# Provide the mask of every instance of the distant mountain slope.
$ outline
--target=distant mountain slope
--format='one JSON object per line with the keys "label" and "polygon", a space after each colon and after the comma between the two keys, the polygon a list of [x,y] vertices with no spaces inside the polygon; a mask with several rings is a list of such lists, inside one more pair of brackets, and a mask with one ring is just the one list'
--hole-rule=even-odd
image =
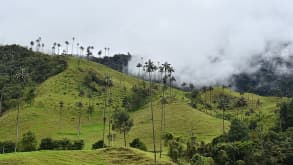
{"label": "distant mountain slope", "polygon": [[232,81],[233,86],[235,86],[237,90],[247,92],[251,92],[256,93],[261,95],[274,96],[282,96],[293,97],[293,55],[291,51],[293,46],[292,44],[288,43],[287,44],[283,44],[271,47],[267,47],[269,48],[263,54],[255,56],[251,63],[251,68],[257,68],[255,72],[251,73],[243,73],[233,76]]}

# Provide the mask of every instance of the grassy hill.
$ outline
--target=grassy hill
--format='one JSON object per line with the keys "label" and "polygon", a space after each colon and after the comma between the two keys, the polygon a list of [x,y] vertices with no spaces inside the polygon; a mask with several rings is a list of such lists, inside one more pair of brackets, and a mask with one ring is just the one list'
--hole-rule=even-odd
{"label": "grassy hill", "polygon": [[[20,135],[30,130],[35,133],[38,139],[46,137],[50,137],[58,139],[64,138],[77,139],[84,139],[86,144],[86,149],[90,149],[91,145],[98,140],[100,140],[102,135],[102,108],[103,96],[93,96],[92,101],[96,104],[90,121],[87,115],[86,108],[83,109],[82,120],[81,136],[77,137],[78,116],[76,104],[80,99],[78,95],[79,84],[86,92],[90,91],[81,83],[89,70],[94,72],[102,78],[107,73],[111,75],[114,85],[112,91],[114,99],[114,106],[121,106],[121,100],[122,90],[125,86],[128,92],[134,84],[140,83],[140,80],[126,75],[99,64],[82,60],[78,70],[78,60],[75,58],[67,58],[68,66],[66,70],[59,74],[50,78],[36,88],[36,97],[32,105],[24,104],[20,114]],[[174,90],[177,99],[167,106],[166,115],[167,131],[173,133],[177,136],[189,136],[192,128],[200,140],[210,141],[212,138],[221,134],[221,120],[194,109],[187,105],[187,101],[180,100],[184,95],[183,91]],[[128,141],[138,137],[145,143],[150,150],[151,146],[151,127],[150,112],[147,104],[141,109],[130,114],[134,120],[134,126],[128,136]],[[15,125],[16,111],[13,109],[3,115],[0,119],[0,124],[2,127],[0,131],[0,140],[13,140],[15,137]],[[156,100],[155,104],[155,113],[156,127],[159,127],[159,119],[160,104]],[[122,135],[116,132],[116,138],[114,146],[122,146]],[[61,124],[59,122],[59,114],[60,110],[59,105],[60,100],[64,102]],[[86,106],[88,99],[84,96],[83,101]]]}
{"label": "grassy hill", "polygon": [[[56,163],[80,164],[81,159],[88,161],[86,164],[101,162],[101,164],[114,164],[110,160],[115,160],[120,159],[119,153],[123,153],[125,149],[114,149],[109,151],[107,155],[103,155],[103,150],[95,151],[89,151],[91,145],[102,138],[102,124],[103,94],[93,95],[91,99],[86,97],[91,91],[84,83],[84,79],[89,72],[94,72],[101,80],[107,74],[111,75],[114,86],[112,87],[113,107],[107,110],[107,117],[109,111],[113,111],[115,107],[121,109],[123,92],[126,88],[126,95],[130,94],[131,89],[134,85],[141,84],[142,80],[137,79],[111,69],[103,65],[88,61],[82,60],[78,68],[79,59],[67,56],[67,67],[63,72],[51,77],[36,87],[36,96],[32,104],[27,104],[23,103],[20,115],[20,135],[30,130],[35,133],[39,143],[42,138],[49,137],[56,139],[68,138],[73,140],[82,138],[85,142],[85,150],[81,151],[45,151],[26,153],[9,154],[0,158],[0,164],[7,162],[10,164],[22,162],[29,164],[41,164],[59,155]],[[211,103],[211,111],[200,103],[195,110],[189,104],[189,99],[184,91],[173,89],[174,98],[170,99],[166,107],[166,132],[170,132],[177,136],[188,138],[193,132],[198,141],[210,142],[214,138],[222,134],[222,112],[217,107],[216,101]],[[248,93],[242,95],[231,90],[219,88],[214,88],[213,93],[205,92],[201,92],[199,96],[202,101],[209,97],[214,101],[220,94],[224,94],[236,100],[242,96],[250,100],[245,108],[233,108],[226,111],[226,115],[234,117],[241,116],[242,120],[247,121],[258,117],[260,113],[265,116],[265,125],[268,130],[275,122],[277,118],[275,114],[276,104],[284,100],[276,97],[263,97]],[[151,115],[148,103],[136,111],[130,113],[134,121],[134,125],[127,136],[127,144],[135,138],[140,138],[146,145],[150,152],[152,148]],[[9,109],[0,119],[0,141],[15,139],[15,131],[16,109]],[[157,146],[159,146],[159,130],[161,105],[159,101],[160,94],[156,91],[154,102],[156,137]],[[84,106],[82,110],[81,131],[80,137],[77,136],[78,118],[78,109],[76,105],[80,100],[79,93],[79,87],[85,91],[85,95],[82,99]],[[123,135],[116,131],[116,134],[113,147],[119,147],[123,146]],[[144,159],[137,158],[139,151],[130,149],[124,152],[131,152],[130,157],[144,162]],[[87,113],[87,106],[90,101],[94,106],[94,111],[89,120]],[[140,164],[143,162],[118,162],[116,163],[127,164]],[[225,120],[225,130],[228,131],[229,127],[229,122]],[[261,106],[255,107],[255,100],[261,101]],[[60,110],[59,103],[61,100],[65,105]],[[68,160],[65,155],[72,155],[72,159]],[[251,115],[245,115],[252,110],[254,110]],[[164,155],[167,155],[166,146],[164,150]],[[97,86],[98,90],[102,90],[102,86]],[[117,157],[111,157],[116,155],[111,152],[115,152]],[[143,153],[150,156],[151,153]],[[62,116],[60,121],[60,111]],[[105,159],[105,157],[109,157],[109,160]],[[145,164],[150,164],[147,160]]]}
{"label": "grassy hill", "polygon": [[[10,164],[17,165],[22,164],[39,165],[41,164],[54,165],[58,164],[63,165],[75,165],[86,164],[91,165],[89,164],[96,165],[125,165],[123,164],[135,165],[139,164],[144,165],[148,165],[153,163],[153,161],[151,153],[143,152],[139,150],[135,149],[117,148],[112,148],[108,149],[92,150],[70,151],[42,151],[7,154],[0,156],[0,164],[3,165]],[[167,158],[163,158],[158,161],[158,164],[163,165],[170,165],[174,164]]]}

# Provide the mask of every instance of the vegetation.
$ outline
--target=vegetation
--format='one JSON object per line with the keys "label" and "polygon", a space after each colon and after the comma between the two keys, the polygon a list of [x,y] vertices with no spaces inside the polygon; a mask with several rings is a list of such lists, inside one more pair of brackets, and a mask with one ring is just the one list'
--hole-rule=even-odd
{"label": "vegetation", "polygon": [[[0,158],[0,163],[13,163],[17,160],[34,165],[28,158],[38,156],[36,163],[40,163],[57,155],[57,151],[35,151],[36,150],[86,150],[80,151],[58,151],[62,155],[73,155],[73,159],[77,159],[75,163],[80,163],[80,159],[88,158],[88,165],[97,162],[102,164],[129,163],[140,164],[161,163],[172,164],[167,157],[179,164],[292,164],[292,117],[293,101],[286,98],[260,96],[250,93],[238,93],[226,87],[203,87],[199,90],[192,84],[182,84],[183,90],[172,88],[173,84],[176,80],[174,76],[174,70],[168,62],[156,65],[150,60],[137,66],[139,78],[145,77],[149,81],[137,79],[111,69],[103,65],[92,62],[94,50],[93,45],[82,49],[77,46],[75,50],[80,50],[79,56],[86,55],[86,60],[70,56],[74,54],[69,49],[69,40],[63,57],[59,51],[53,57],[16,46],[13,51],[27,51],[28,56],[33,58],[47,58],[50,64],[33,65],[34,60],[29,60],[12,74],[13,81],[10,81],[8,71],[5,76],[0,75],[1,81],[0,85],[5,86],[1,92],[0,103],[0,109],[5,106],[5,113],[0,118],[0,145],[1,153],[7,153],[15,151],[34,151],[36,152],[8,154]],[[42,47],[41,38],[34,49],[35,43],[31,44],[31,49],[41,51]],[[39,76],[38,80],[31,74],[40,74],[45,67],[51,72]],[[128,148],[127,139],[135,139],[128,145],[143,151]],[[13,60],[18,66],[18,61],[10,58],[3,65],[7,65]],[[55,64],[60,70],[51,71],[51,65]],[[18,143],[18,134],[23,134],[23,138]],[[105,48],[105,55],[109,54],[109,48]],[[16,124],[16,141],[10,141],[15,139],[14,132]],[[60,163],[59,159],[51,162]],[[72,39],[72,47],[76,40]],[[6,86],[12,84],[11,89]],[[85,149],[99,149],[93,151]],[[84,49],[87,54],[82,54]],[[159,152],[161,157],[156,157]],[[8,80],[2,80],[8,76]],[[108,145],[104,144],[108,139]],[[126,148],[114,148],[123,146]],[[22,93],[17,95],[12,93]],[[152,153],[154,158],[150,158]]]}

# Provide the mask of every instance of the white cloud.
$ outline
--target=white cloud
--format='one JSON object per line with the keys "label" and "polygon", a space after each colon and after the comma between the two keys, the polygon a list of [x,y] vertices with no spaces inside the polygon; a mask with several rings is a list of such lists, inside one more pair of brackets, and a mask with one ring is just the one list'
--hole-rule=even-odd
{"label": "white cloud", "polygon": [[[138,55],[162,61],[166,60],[175,66],[178,78],[185,81],[189,81],[201,84],[206,83],[213,83],[224,80],[233,74],[244,71],[250,71],[249,62],[254,54],[264,51],[267,41],[293,41],[293,2],[289,0],[176,0],[125,0],[121,1],[113,0],[78,0],[74,1],[64,0],[52,0],[48,1],[30,0],[23,1],[17,0],[9,0],[1,3],[0,10],[0,43],[19,43],[27,46],[29,41],[42,35],[47,45],[55,41],[64,42],[74,36],[84,45],[91,44],[98,48],[109,46],[112,52],[131,52]],[[211,63],[211,59],[219,59],[217,63]]]}

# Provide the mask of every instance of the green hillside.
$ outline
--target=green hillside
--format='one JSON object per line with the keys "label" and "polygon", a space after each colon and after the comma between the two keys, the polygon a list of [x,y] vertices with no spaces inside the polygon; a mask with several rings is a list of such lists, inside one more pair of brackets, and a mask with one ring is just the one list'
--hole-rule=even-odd
{"label": "green hillside", "polygon": [[[125,165],[123,164],[135,165],[139,164],[144,165],[148,165],[153,163],[152,156],[150,153],[143,152],[139,150],[135,149],[115,148],[109,149],[92,150],[72,151],[42,151],[7,154],[0,156],[0,164],[3,165],[9,164],[18,165],[22,164],[37,165],[43,164],[50,165],[78,165],[82,164],[95,165]],[[170,165],[175,164],[166,158],[161,159],[158,162],[159,165]]]}
{"label": "green hillside", "polygon": [[[20,125],[19,134],[21,135],[29,131],[35,132],[38,142],[43,138],[50,137],[54,139],[62,139],[67,138],[72,140],[83,139],[85,143],[85,150],[81,151],[44,151],[28,153],[7,154],[0,159],[0,163],[16,164],[22,162],[26,164],[45,164],[58,154],[58,159],[51,161],[56,164],[68,163],[73,164],[80,164],[81,159],[86,159],[85,164],[92,164],[98,162],[102,164],[115,164],[115,162],[110,162],[116,160],[118,164],[140,164],[143,162],[150,165],[152,153],[134,150],[116,149],[111,150],[105,155],[102,154],[104,150],[94,151],[89,151],[94,143],[102,139],[102,113],[104,106],[103,84],[86,84],[85,81],[91,73],[96,75],[97,81],[102,81],[106,75],[110,75],[114,86],[110,89],[113,100],[113,106],[107,109],[106,118],[116,109],[122,109],[123,97],[131,95],[133,86],[148,86],[148,82],[143,83],[143,81],[116,71],[97,63],[73,57],[65,57],[67,64],[66,69],[62,72],[49,78],[36,87],[35,97],[31,104],[23,102],[21,107],[20,116]],[[222,110],[218,107],[219,101],[222,97],[227,97],[230,101],[230,107],[225,110],[225,132],[229,131],[230,123],[234,118],[239,119],[248,125],[252,120],[258,120],[262,115],[265,131],[267,131],[276,124],[277,119],[276,110],[276,104],[285,100],[287,98],[268,97],[264,97],[249,93],[240,94],[227,88],[216,87],[209,91],[200,91],[195,99],[197,104],[194,109],[190,104],[190,92],[186,92],[176,89],[172,89],[172,97],[169,96],[169,89],[166,110],[166,131],[176,136],[186,140],[190,139],[191,135],[196,136],[196,142],[204,141],[208,143],[223,133],[222,126]],[[138,137],[142,142],[146,144],[148,151],[153,151],[152,144],[151,114],[150,109],[149,98],[146,98],[146,104],[130,112],[131,117],[134,121],[134,125],[127,135],[127,144]],[[15,141],[15,134],[16,108],[6,111],[0,119],[0,141],[10,140]],[[155,116],[155,127],[157,150],[159,150],[160,136],[160,117],[161,113],[160,92],[160,85],[155,83],[153,101]],[[120,147],[124,145],[123,136],[120,132],[115,132],[113,147]],[[83,102],[81,124],[81,133],[78,137],[78,123],[79,109],[77,105],[79,101]],[[247,105],[240,107],[234,106],[242,97],[247,101]],[[87,108],[89,104],[92,104],[94,110],[89,117]],[[125,162],[119,162],[120,158],[119,154],[126,155]],[[164,146],[163,156],[166,157],[168,152],[168,146]],[[82,97],[78,96],[81,88],[86,94]],[[145,154],[149,156],[148,158],[137,158],[141,154]],[[108,124],[106,127],[106,135],[108,132]],[[64,104],[60,109],[60,102]],[[133,158],[134,162],[130,159],[128,163],[128,158]],[[121,154],[126,151],[128,154]],[[92,97],[87,97],[90,93]]]}
{"label": "green hillside", "polygon": [[[46,137],[50,137],[59,139],[63,138],[78,139],[77,132],[78,121],[77,120],[78,116],[76,104],[80,99],[78,95],[79,84],[87,92],[90,90],[84,86],[82,82],[85,76],[88,71],[93,71],[102,78],[106,73],[111,75],[114,85],[112,90],[114,105],[121,106],[121,98],[123,87],[126,87],[128,92],[134,84],[142,83],[141,81],[93,62],[81,61],[80,68],[78,68],[78,60],[74,58],[67,58],[68,66],[64,72],[50,78],[37,87],[35,100],[32,105],[23,104],[23,108],[20,114],[20,135],[30,130],[35,133],[38,139]],[[190,135],[191,128],[196,133],[199,139],[209,141],[213,138],[221,134],[221,120],[210,116],[197,110],[193,109],[187,105],[188,101],[182,101],[181,99],[184,95],[183,91],[174,90],[177,98],[174,102],[167,106],[166,114],[167,132],[171,132],[178,136],[186,136]],[[88,118],[86,108],[83,109],[81,134],[80,139],[84,139],[88,150],[94,142],[101,139],[102,133],[102,109],[103,95],[93,97],[92,101],[99,104],[95,105],[94,112],[90,120]],[[151,148],[151,129],[150,112],[147,104],[145,107],[131,114],[134,120],[134,126],[127,138],[131,140],[137,137],[147,144],[148,148]],[[3,115],[0,119],[0,124],[2,128],[0,131],[0,140],[11,140],[15,139],[15,126],[16,110],[11,110]],[[159,127],[159,119],[160,104],[155,101],[156,121],[156,126]],[[59,102],[64,101],[61,124],[59,122]],[[122,146],[122,137],[118,132],[114,145],[117,146]],[[85,96],[83,99],[86,105],[88,100]]]}

